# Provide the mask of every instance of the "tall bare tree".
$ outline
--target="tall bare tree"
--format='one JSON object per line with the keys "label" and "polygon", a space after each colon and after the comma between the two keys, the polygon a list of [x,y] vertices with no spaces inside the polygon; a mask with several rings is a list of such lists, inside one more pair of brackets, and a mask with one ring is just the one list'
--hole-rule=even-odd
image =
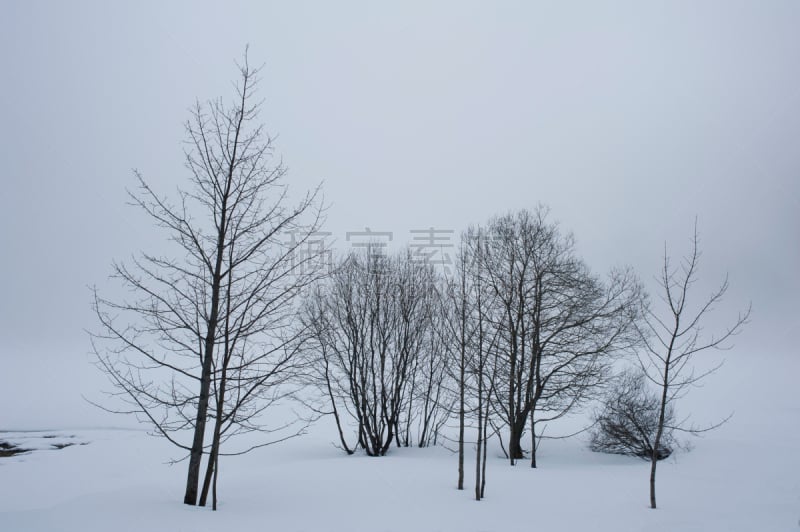
{"label": "tall bare tree", "polygon": [[481,271],[494,296],[493,308],[488,311],[491,326],[501,337],[497,344],[498,376],[504,382],[495,384],[494,407],[509,429],[509,457],[512,464],[524,457],[521,439],[529,419],[532,431],[531,467],[536,467],[535,416],[541,415],[548,419],[560,417],[585,401],[596,387],[603,383],[614,355],[627,349],[636,342],[634,322],[637,318],[639,283],[629,270],[613,271],[606,282],[591,274],[587,266],[576,256],[573,238],[562,233],[557,225],[549,221],[547,208],[540,207],[533,212],[523,211],[495,218],[488,223],[485,249],[481,254]]}
{"label": "tall bare tree", "polygon": [[457,441],[458,466],[457,489],[464,490],[465,436],[467,413],[467,393],[471,385],[469,368],[474,346],[474,336],[476,332],[474,267],[475,261],[475,230],[471,228],[462,235],[455,263],[455,275],[451,278],[446,279],[440,300],[442,305],[441,314],[442,319],[438,322],[437,333],[441,336],[448,355],[447,360],[451,363],[446,364],[450,369],[450,381],[454,383],[457,390],[458,443]]}
{"label": "tall bare tree", "polygon": [[477,422],[476,443],[475,499],[479,501],[484,498],[486,485],[486,472],[489,432],[492,410],[492,398],[495,394],[498,383],[498,368],[502,359],[497,349],[497,343],[501,338],[500,329],[492,328],[489,316],[497,294],[486,284],[480,267],[487,245],[485,232],[478,228],[468,231],[465,235],[468,240],[467,248],[472,259],[470,271],[473,288],[472,293],[474,300],[474,333],[471,344],[472,353],[469,359],[469,368],[472,375],[474,407],[469,410],[474,413]]}
{"label": "tall bare tree", "polygon": [[[205,504],[212,476],[216,483],[221,444],[234,434],[262,428],[260,415],[280,394],[277,388],[293,370],[300,336],[288,329],[294,313],[294,298],[319,275],[319,258],[307,243],[322,221],[317,188],[289,208],[284,166],[274,159],[272,140],[258,121],[260,102],[254,95],[259,69],[250,67],[245,53],[234,100],[229,106],[218,100],[196,105],[186,127],[189,147],[185,158],[192,186],[179,191],[175,203],[157,194],[137,171],[139,190],[130,194],[132,202],[166,231],[175,248],[174,256],[166,257],[143,253],[128,264],[114,263],[114,275],[131,292],[130,300],[114,301],[95,295],[95,308],[102,330],[93,337],[97,362],[115,387],[116,393],[130,408],[110,408],[138,415],[153,424],[154,430],[188,453],[188,468],[184,503],[196,505],[202,456],[209,454],[201,504]],[[213,419],[210,447],[206,442],[209,419]]]}
{"label": "tall bare tree", "polygon": [[463,489],[465,472],[465,449],[467,441],[466,430],[468,426],[476,428],[475,499],[480,501],[484,495],[489,418],[497,363],[495,344],[499,335],[490,328],[486,312],[491,306],[493,294],[483,279],[481,269],[481,255],[485,247],[486,233],[484,228],[471,227],[462,234],[455,266],[455,275],[447,280],[441,301],[443,306],[441,314],[443,319],[436,324],[439,333],[445,340],[448,350],[446,361],[450,368],[446,388],[455,388],[457,399],[453,403],[452,413],[458,417],[458,489]]}
{"label": "tall bare tree", "polygon": [[691,387],[718,369],[719,364],[696,374],[693,363],[695,356],[706,351],[730,348],[728,340],[742,330],[749,318],[750,308],[738,315],[731,325],[715,335],[707,335],[703,330],[703,323],[717,304],[721,302],[729,287],[727,276],[718,288],[707,297],[693,304],[691,300],[691,287],[697,280],[700,255],[696,222],[690,252],[674,267],[665,247],[663,265],[658,280],[660,292],[661,309],[650,307],[646,310],[644,324],[639,330],[645,346],[638,359],[646,376],[660,389],[660,396],[657,425],[651,458],[650,479],[650,507],[656,509],[656,470],[663,439],[667,433],[674,430],[692,433],[703,432],[718,427],[721,423],[702,428],[687,425],[686,421],[670,424],[670,414],[675,401],[685,395]]}

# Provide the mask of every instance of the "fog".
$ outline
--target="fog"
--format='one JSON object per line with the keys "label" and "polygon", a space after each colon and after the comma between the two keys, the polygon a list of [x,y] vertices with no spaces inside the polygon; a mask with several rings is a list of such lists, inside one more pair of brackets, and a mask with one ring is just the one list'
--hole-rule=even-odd
{"label": "fog", "polygon": [[264,100],[262,118],[288,171],[289,184],[297,195],[321,182],[329,209],[326,229],[338,250],[348,250],[347,231],[391,231],[394,246],[410,241],[414,229],[460,230],[508,210],[548,205],[553,219],[575,235],[580,253],[598,274],[615,265],[631,265],[650,287],[666,247],[676,258],[688,250],[696,217],[703,251],[698,297],[704,296],[728,274],[732,289],[718,310],[721,324],[752,302],[752,322],[727,354],[737,376],[735,360],[797,361],[792,335],[800,329],[796,298],[800,291],[800,78],[800,4],[793,1],[743,2],[436,2],[407,2],[390,6],[375,3],[31,2],[6,2],[0,28],[2,204],[0,210],[0,275],[5,282],[0,313],[0,398],[4,405],[0,428],[122,423],[87,404],[82,396],[97,400],[105,379],[90,364],[88,331],[98,327],[90,307],[91,285],[113,295],[118,288],[107,280],[111,261],[163,247],[166,236],[125,202],[136,167],[157,190],[169,195],[186,182],[183,124],[194,101],[229,97],[246,44],[251,64],[264,64],[259,93]]}

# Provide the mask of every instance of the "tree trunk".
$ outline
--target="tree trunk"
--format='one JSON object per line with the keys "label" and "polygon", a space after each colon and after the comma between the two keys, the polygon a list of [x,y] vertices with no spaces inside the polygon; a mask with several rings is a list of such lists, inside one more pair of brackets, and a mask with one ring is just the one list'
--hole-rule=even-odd
{"label": "tree trunk", "polygon": [[[650,505],[652,509],[656,509],[656,496],[655,492],[656,470],[659,452],[664,427],[667,398],[668,384],[663,385],[658,427],[655,438],[651,459],[650,484]],[[664,375],[664,382],[668,383],[670,357],[668,356],[666,360],[666,367]]]}
{"label": "tree trunk", "polygon": [[203,452],[204,440],[211,375],[211,364],[213,353],[213,339],[209,350],[209,341],[206,342],[206,355],[203,362],[200,393],[192,447],[190,454],[184,503],[190,505],[196,505],[197,501],[200,468]]}
{"label": "tree trunk", "polygon": [[[488,439],[488,427],[490,402],[487,399],[486,404],[486,410],[484,411],[483,426],[483,453],[481,477],[480,497],[484,498],[485,494],[486,476],[486,471]],[[490,390],[487,395],[491,394]]]}
{"label": "tree trunk", "polygon": [[[217,245],[215,265],[212,279],[210,312],[204,348],[204,357],[202,361],[201,384],[198,408],[190,457],[184,503],[191,505],[196,505],[200,468],[203,452],[212,367],[219,315],[220,296],[222,281],[222,265],[227,227],[227,194],[229,190],[233,168],[231,167],[228,174],[227,185],[220,209],[220,221],[217,238]],[[236,145],[232,155],[236,156]],[[236,141],[239,133],[237,128]]]}
{"label": "tree trunk", "polygon": [[[213,437],[211,450],[210,451],[206,473],[200,497],[199,506],[206,506],[208,494],[212,478],[216,481],[217,473],[216,468],[218,461],[221,433],[223,402],[221,399],[218,403]],[[224,390],[226,382],[224,379],[221,383],[220,393],[222,398],[224,398]]]}
{"label": "tree trunk", "polygon": [[218,451],[214,459],[215,464],[214,465],[213,485],[212,492],[212,510],[215,511],[217,510],[217,500],[218,502],[217,493],[217,485],[218,473],[219,469],[218,466],[219,456]]}
{"label": "tree trunk", "polygon": [[655,438],[651,460],[650,485],[650,504],[652,509],[656,509],[656,498],[655,489],[656,469],[661,441],[664,429],[670,379],[670,367],[675,340],[677,338],[680,324],[680,317],[676,315],[675,325],[664,362],[664,370],[661,383],[662,386],[658,425]]}
{"label": "tree trunk", "polygon": [[464,388],[463,378],[462,374],[462,381],[460,385],[459,426],[458,457],[458,482],[457,489],[462,490],[464,489],[464,448],[465,426]]}
{"label": "tree trunk", "polygon": [[466,338],[465,324],[466,318],[466,302],[464,281],[462,277],[462,300],[460,352],[459,383],[459,430],[458,453],[458,489],[463,491],[464,477],[464,447],[465,425],[465,390]]}
{"label": "tree trunk", "polygon": [[651,464],[650,479],[649,483],[650,487],[650,504],[652,509],[656,509],[656,502],[655,485],[656,473],[657,459],[656,455],[657,451],[654,451],[654,455],[651,459]]}
{"label": "tree trunk", "polygon": [[215,470],[215,458],[218,452],[217,446],[215,442],[212,446],[207,463],[206,471],[198,505],[205,508],[207,502],[207,498],[209,490]]}
{"label": "tree trunk", "polygon": [[536,439],[535,426],[534,413],[534,409],[531,409],[531,415],[530,419],[531,421],[530,425],[531,435],[531,468],[537,468],[536,458],[537,444]]}
{"label": "tree trunk", "polygon": [[482,497],[481,482],[482,474],[481,476],[482,468],[482,448],[483,442],[482,419],[482,406],[479,398],[478,405],[478,432],[476,458],[475,500],[480,501]]}
{"label": "tree trunk", "polygon": [[340,418],[330,380],[329,366],[327,354],[323,353],[323,359],[325,366],[325,372],[324,376],[328,395],[331,401],[332,409],[341,443],[343,448],[348,455],[352,455],[355,450],[348,447],[343,431]]}
{"label": "tree trunk", "polygon": [[481,483],[482,477],[482,447],[484,443],[483,428],[484,419],[482,415],[483,401],[483,369],[482,364],[479,364],[478,378],[477,403],[477,419],[478,425],[477,434],[476,467],[475,497],[477,501],[481,501],[482,495]]}
{"label": "tree trunk", "polygon": [[514,465],[516,460],[524,458],[523,447],[522,449],[521,441],[527,417],[523,411],[522,416],[518,416],[516,420],[512,423],[510,428],[509,455],[512,465]]}

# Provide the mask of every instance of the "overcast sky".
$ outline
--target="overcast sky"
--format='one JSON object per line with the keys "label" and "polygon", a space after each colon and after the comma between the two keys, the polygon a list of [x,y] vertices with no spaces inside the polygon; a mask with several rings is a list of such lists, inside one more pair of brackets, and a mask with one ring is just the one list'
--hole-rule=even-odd
{"label": "overcast sky", "polygon": [[[87,420],[80,394],[93,395],[101,379],[89,365],[87,329],[95,328],[88,285],[106,286],[111,261],[160,244],[164,237],[125,204],[125,189],[133,185],[132,169],[137,167],[155,188],[169,194],[187,179],[183,164],[183,123],[194,100],[231,96],[236,60],[249,42],[251,63],[262,64],[263,119],[287,167],[290,185],[300,192],[322,181],[329,210],[327,228],[343,249],[347,231],[392,231],[399,242],[409,240],[411,230],[432,227],[457,231],[510,209],[550,205],[553,218],[575,233],[580,253],[598,274],[619,263],[632,265],[648,283],[656,272],[665,242],[676,255],[686,251],[696,215],[704,254],[703,282],[713,284],[729,272],[732,287],[720,313],[729,317],[753,301],[753,322],[731,357],[797,356],[793,335],[800,329],[797,306],[800,280],[800,1],[551,2],[173,2],[33,2],[3,1],[0,22],[0,158],[3,180],[0,196],[0,277],[4,282],[0,307],[0,401],[5,405],[30,399],[43,383],[48,401],[58,397],[66,420]],[[42,400],[0,416],[0,428],[36,419],[53,424],[52,405]]]}

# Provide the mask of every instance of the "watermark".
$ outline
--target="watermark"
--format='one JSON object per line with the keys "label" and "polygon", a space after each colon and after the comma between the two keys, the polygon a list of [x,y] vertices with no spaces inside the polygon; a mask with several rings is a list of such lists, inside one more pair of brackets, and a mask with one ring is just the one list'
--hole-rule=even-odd
{"label": "watermark", "polygon": [[322,231],[318,231],[305,234],[298,230],[288,231],[289,239],[286,244],[289,251],[290,268],[297,274],[306,274],[314,272],[329,274],[333,271],[334,265],[333,251],[327,242],[334,233]]}
{"label": "watermark", "polygon": [[[331,273],[337,268],[337,251],[332,248],[331,243],[336,240],[334,233],[327,231],[304,233],[298,230],[287,232],[286,247],[290,253],[291,268],[299,274],[314,272]],[[430,226],[426,228],[415,228],[407,231],[408,239],[407,247],[412,262],[429,265],[446,275],[450,275],[455,266],[456,246],[456,230]],[[386,230],[375,230],[366,225],[364,229],[344,232],[344,243],[348,249],[339,249],[344,257],[356,251],[358,261],[365,260],[365,266],[372,271],[383,271],[391,258],[390,245],[396,243],[395,232]],[[461,245],[466,246],[467,267],[474,264],[480,254],[498,240],[498,235],[480,231],[464,233]]]}
{"label": "watermark", "polygon": [[354,231],[346,232],[346,240],[353,249],[366,249],[369,256],[376,255],[385,256],[388,243],[393,241],[394,235],[392,231],[374,231],[366,226],[364,231]]}
{"label": "watermark", "polygon": [[431,227],[427,229],[415,230],[409,230],[412,237],[412,241],[409,246],[412,251],[412,260],[414,261],[441,267],[445,274],[449,274],[453,262],[449,250],[454,247],[452,240],[455,231],[447,229],[438,229]]}

